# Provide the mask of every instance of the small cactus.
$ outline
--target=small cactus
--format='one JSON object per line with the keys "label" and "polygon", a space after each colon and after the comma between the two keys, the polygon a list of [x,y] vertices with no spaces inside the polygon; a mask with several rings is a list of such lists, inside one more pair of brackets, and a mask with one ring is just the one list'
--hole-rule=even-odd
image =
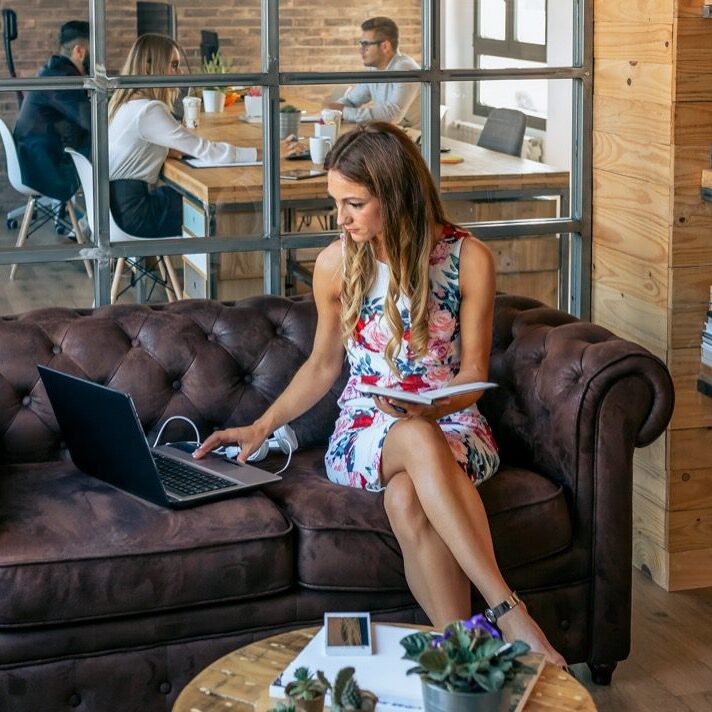
{"label": "small cactus", "polygon": [[374,694],[360,689],[354,675],[355,671],[353,667],[347,667],[339,670],[331,692],[332,696],[331,703],[331,708],[332,712],[342,712],[346,710],[374,710],[377,699]]}

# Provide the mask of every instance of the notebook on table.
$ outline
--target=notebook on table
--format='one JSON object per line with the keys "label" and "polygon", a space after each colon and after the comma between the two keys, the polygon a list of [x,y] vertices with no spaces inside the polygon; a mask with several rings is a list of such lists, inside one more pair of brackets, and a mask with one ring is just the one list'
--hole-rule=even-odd
{"label": "notebook on table", "polygon": [[131,397],[123,392],[42,366],[37,367],[74,464],[82,471],[122,490],[158,505],[179,509],[234,495],[267,483],[280,480],[279,476],[249,464],[242,465],[212,453],[199,461],[193,460],[190,453],[179,447],[168,444],[152,448],[148,444]]}

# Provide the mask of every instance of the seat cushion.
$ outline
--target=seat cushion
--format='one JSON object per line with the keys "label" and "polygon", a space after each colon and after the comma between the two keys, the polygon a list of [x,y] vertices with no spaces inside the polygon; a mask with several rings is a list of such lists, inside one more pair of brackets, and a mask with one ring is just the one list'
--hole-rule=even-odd
{"label": "seat cushion", "polygon": [[[390,528],[383,504],[383,495],[331,483],[325,476],[322,449],[296,453],[282,481],[268,486],[263,490],[284,512],[297,528],[297,575],[300,585],[321,589],[377,591],[407,589],[400,548]],[[572,545],[572,529],[568,507],[561,487],[531,471],[506,466],[479,488],[487,510],[499,565],[504,570],[536,561],[562,551]]]}
{"label": "seat cushion", "polygon": [[63,623],[98,618],[139,614],[250,598],[287,590],[293,583],[292,525],[263,493],[252,493],[180,511],[164,509],[117,490],[76,470],[71,463],[9,466],[0,471],[0,601],[0,627]]}

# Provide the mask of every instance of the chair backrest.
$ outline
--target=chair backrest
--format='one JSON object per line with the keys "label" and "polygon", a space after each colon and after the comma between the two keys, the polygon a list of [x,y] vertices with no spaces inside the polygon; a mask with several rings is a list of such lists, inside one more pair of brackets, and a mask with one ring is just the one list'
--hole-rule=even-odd
{"label": "chair backrest", "polygon": [[0,119],[0,134],[6,155],[8,179],[14,189],[24,195],[39,195],[36,191],[25,185],[22,180],[21,170],[15,142],[12,133],[4,120]]}
{"label": "chair backrest", "polygon": [[526,115],[517,110],[502,108],[495,108],[490,112],[477,142],[478,146],[516,156],[521,154],[526,125]]}
{"label": "chair backrest", "polygon": [[[78,174],[84,195],[89,226],[93,228],[94,222],[93,177],[93,168],[91,163],[84,155],[70,148],[65,148],[65,151],[71,156]],[[110,224],[110,240],[113,242],[125,242],[133,240],[140,240],[145,238],[132,236],[124,232],[115,222],[110,210],[109,212]]]}

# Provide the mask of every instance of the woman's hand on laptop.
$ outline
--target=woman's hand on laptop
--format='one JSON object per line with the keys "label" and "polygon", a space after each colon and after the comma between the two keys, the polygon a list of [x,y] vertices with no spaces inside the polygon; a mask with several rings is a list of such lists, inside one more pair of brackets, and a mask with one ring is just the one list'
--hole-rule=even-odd
{"label": "woman's hand on laptop", "polygon": [[237,445],[240,449],[237,460],[244,464],[250,455],[260,448],[268,434],[263,433],[261,429],[254,424],[246,427],[237,427],[216,431],[207,438],[193,454],[193,458],[200,459],[211,451],[222,446]]}

